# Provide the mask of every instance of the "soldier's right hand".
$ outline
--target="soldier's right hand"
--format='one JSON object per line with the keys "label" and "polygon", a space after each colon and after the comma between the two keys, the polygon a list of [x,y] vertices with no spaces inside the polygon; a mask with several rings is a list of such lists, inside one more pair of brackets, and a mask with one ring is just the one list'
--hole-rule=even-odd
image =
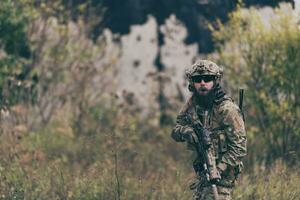
{"label": "soldier's right hand", "polygon": [[183,133],[182,134],[182,139],[187,142],[192,144],[196,144],[197,143],[197,139],[196,135],[193,130],[189,130],[191,131],[186,131]]}

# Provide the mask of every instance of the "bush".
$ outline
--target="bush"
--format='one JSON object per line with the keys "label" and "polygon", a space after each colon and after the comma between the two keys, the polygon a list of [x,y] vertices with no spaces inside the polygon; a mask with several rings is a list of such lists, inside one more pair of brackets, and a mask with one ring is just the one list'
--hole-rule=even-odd
{"label": "bush", "polygon": [[[26,133],[19,139],[10,141],[5,134],[1,135],[1,147],[4,148],[3,143],[15,146],[15,148],[1,151],[1,186],[0,194],[5,199],[113,199],[119,198],[124,199],[189,199],[191,195],[187,187],[190,180],[193,175],[191,164],[186,157],[188,153],[183,145],[177,145],[171,140],[169,134],[172,128],[167,126],[162,129],[149,123],[147,118],[141,118],[136,112],[124,114],[121,108],[114,104],[108,105],[104,103],[95,107],[89,115],[85,125],[89,127],[88,132],[84,132],[80,135],[76,135],[76,131],[73,127],[73,118],[68,106],[57,112],[48,124],[31,133]],[[185,150],[185,154],[180,153]]]}
{"label": "bush", "polygon": [[233,197],[238,200],[266,199],[294,200],[298,199],[300,195],[300,191],[298,185],[300,183],[299,172],[298,168],[292,168],[288,167],[281,161],[277,160],[273,167],[270,171],[266,170],[257,167],[254,173],[245,175],[242,178],[239,182],[238,186],[234,192]]}
{"label": "bush", "polygon": [[262,15],[261,11],[254,8],[248,10],[239,8],[238,10],[230,15],[230,19],[228,23],[224,25],[220,23],[218,30],[214,30],[214,37],[217,43],[217,53],[213,56],[217,57],[218,61],[225,66],[225,79],[227,84],[231,90],[236,91],[238,85],[246,87],[246,114],[249,150],[248,163],[255,164],[256,160],[270,164],[277,159],[280,158],[290,162],[295,162],[299,157],[299,124],[300,111],[299,106],[299,88],[300,37],[300,30],[298,24],[300,17],[298,13],[288,4],[284,4],[274,10],[270,10],[268,19]]}

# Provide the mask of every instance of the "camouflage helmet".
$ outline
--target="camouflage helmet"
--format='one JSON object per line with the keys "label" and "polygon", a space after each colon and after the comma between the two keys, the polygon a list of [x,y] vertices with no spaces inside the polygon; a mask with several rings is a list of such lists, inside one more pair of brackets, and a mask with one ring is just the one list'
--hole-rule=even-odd
{"label": "camouflage helmet", "polygon": [[223,71],[222,67],[219,66],[213,62],[208,60],[198,60],[192,65],[191,69],[187,70],[186,73],[187,78],[190,79],[194,76],[203,75],[213,75],[217,77],[217,79],[222,77]]}

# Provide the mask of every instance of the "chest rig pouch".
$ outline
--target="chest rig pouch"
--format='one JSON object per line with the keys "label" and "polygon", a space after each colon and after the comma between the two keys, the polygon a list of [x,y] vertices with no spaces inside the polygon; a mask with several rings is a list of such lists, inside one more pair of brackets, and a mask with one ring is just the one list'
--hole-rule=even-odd
{"label": "chest rig pouch", "polygon": [[218,129],[212,129],[211,132],[212,132],[211,137],[213,141],[215,153],[216,160],[217,164],[218,164],[221,159],[221,158],[227,151],[228,150],[226,136],[225,131],[226,130],[217,128]]}
{"label": "chest rig pouch", "polygon": [[[212,132],[211,133],[210,137],[213,142],[214,149],[214,153],[216,158],[217,165],[221,159],[222,155],[227,152],[228,149],[226,136],[225,132],[225,128],[227,128],[221,124],[219,122],[214,114],[213,109],[209,110],[211,111],[208,111],[207,119],[205,119],[207,123],[205,128]],[[196,106],[196,112],[198,117],[201,121],[202,123],[204,120],[204,113],[205,111],[200,107]]]}

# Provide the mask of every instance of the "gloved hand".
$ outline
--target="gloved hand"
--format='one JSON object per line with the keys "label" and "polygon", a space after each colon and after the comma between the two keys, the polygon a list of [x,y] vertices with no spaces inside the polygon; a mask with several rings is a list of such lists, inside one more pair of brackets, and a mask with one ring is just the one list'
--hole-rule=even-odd
{"label": "gloved hand", "polygon": [[192,129],[188,129],[182,133],[182,139],[187,142],[191,144],[196,144],[197,140],[197,136],[196,135]]}

